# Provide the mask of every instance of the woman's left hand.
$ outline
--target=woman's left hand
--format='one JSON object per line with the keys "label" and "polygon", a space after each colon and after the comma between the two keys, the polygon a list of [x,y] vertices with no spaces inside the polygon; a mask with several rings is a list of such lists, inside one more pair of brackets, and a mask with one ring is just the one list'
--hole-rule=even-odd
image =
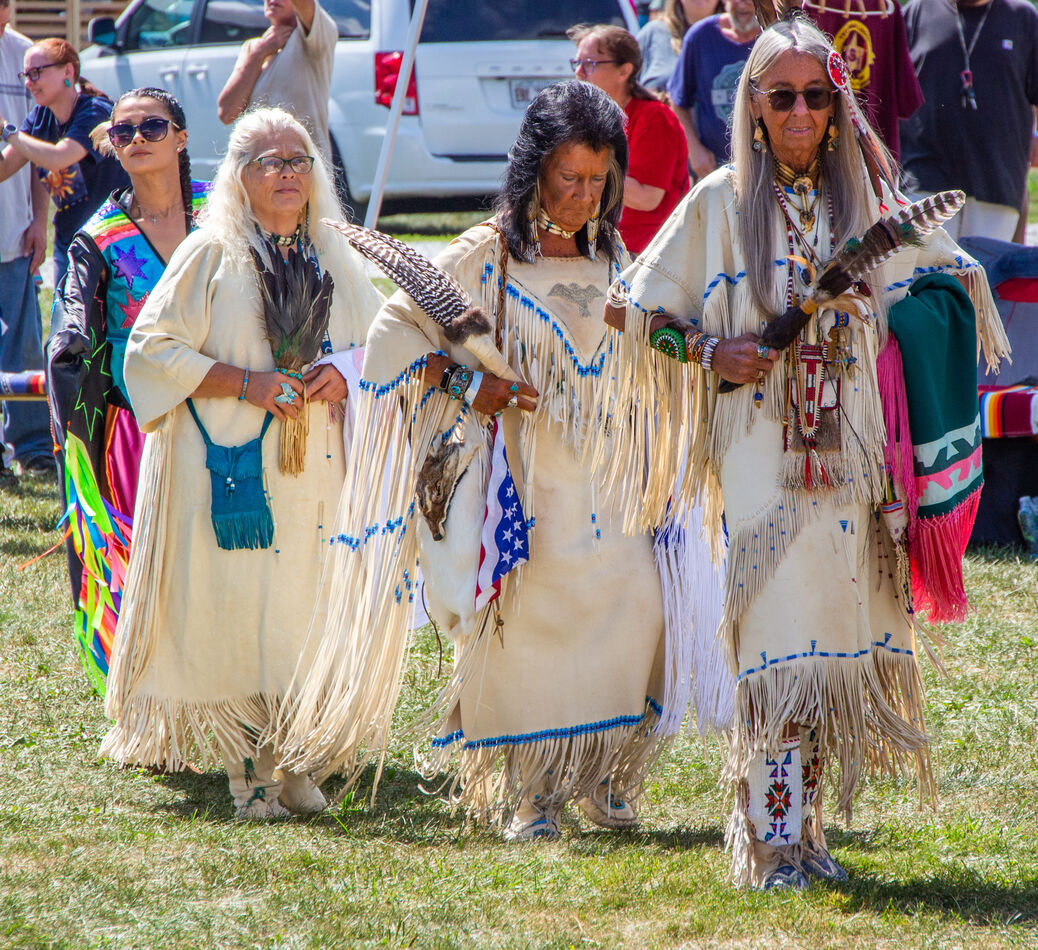
{"label": "woman's left hand", "polygon": [[347,397],[348,388],[345,379],[331,363],[322,363],[312,368],[304,374],[303,379],[306,386],[307,398],[312,401],[340,402]]}

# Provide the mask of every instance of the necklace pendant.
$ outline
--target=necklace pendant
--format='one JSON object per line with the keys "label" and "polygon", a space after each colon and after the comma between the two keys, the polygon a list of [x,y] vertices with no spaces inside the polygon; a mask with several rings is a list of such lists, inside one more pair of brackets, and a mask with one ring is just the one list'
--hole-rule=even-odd
{"label": "necklace pendant", "polygon": [[810,231],[815,227],[816,216],[813,210],[804,211],[799,211],[800,224],[803,231]]}

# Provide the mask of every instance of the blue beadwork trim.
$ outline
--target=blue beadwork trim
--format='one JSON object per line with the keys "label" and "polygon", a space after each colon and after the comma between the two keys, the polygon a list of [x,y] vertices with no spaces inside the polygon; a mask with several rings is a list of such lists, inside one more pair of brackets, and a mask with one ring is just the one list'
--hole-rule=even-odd
{"label": "blue beadwork trim", "polygon": [[[644,721],[646,713],[638,715],[618,716],[611,719],[564,728],[543,730],[532,733],[494,737],[464,742],[462,751],[487,748],[495,748],[506,745],[520,745],[590,734],[621,727],[637,725]],[[444,737],[433,739],[430,744],[434,748],[441,749],[464,739],[464,731],[460,729]],[[646,696],[646,705],[658,716],[662,715],[662,706],[651,697]]]}
{"label": "blue beadwork trim", "polygon": [[363,530],[363,536],[354,536],[343,533],[329,537],[329,545],[342,544],[354,551],[358,550],[374,537],[392,534],[399,529],[401,540],[407,531],[407,523],[412,519],[416,505],[412,501],[405,516],[390,519],[383,523],[378,523],[366,526]]}
{"label": "blue beadwork trim", "polygon": [[880,648],[892,653],[909,656],[913,656],[915,651],[887,646],[893,634],[886,632],[882,641],[873,641],[872,645],[861,650],[853,652],[838,652],[820,651],[816,649],[817,640],[811,640],[811,651],[791,654],[784,657],[768,659],[766,651],[761,652],[763,663],[759,666],[748,669],[738,674],[737,680],[741,680],[748,676],[758,673],[778,664],[808,658],[821,658],[856,659],[871,654],[874,648]]}
{"label": "blue beadwork trim", "polygon": [[911,285],[915,280],[924,275],[934,273],[961,272],[981,266],[975,261],[966,262],[962,256],[955,256],[955,264],[945,265],[938,265],[915,268],[911,277],[891,284],[884,289],[885,293]]}
{"label": "blue beadwork trim", "polygon": [[[359,387],[363,392],[370,393],[376,398],[381,398],[412,380],[420,370],[424,370],[427,364],[428,353],[421,357],[415,360],[388,383],[380,384],[361,378],[359,382]],[[446,355],[443,351],[437,350],[434,355]],[[434,392],[437,387],[433,387]]]}

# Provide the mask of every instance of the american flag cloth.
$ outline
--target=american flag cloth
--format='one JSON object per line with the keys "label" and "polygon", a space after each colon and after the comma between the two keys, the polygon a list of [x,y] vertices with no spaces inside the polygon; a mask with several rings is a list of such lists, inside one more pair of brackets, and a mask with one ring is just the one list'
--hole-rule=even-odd
{"label": "american flag cloth", "polygon": [[482,609],[500,594],[502,577],[529,559],[528,527],[510,471],[506,455],[504,440],[497,417],[492,421],[492,456],[485,511],[481,536],[481,546],[475,596],[475,609]]}

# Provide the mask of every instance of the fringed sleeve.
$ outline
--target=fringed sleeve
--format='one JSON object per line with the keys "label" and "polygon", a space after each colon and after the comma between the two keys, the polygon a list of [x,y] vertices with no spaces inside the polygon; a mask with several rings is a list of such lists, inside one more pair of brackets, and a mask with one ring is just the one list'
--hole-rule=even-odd
{"label": "fringed sleeve", "polygon": [[[478,436],[481,429],[466,405],[452,401],[422,380],[427,354],[447,351],[456,362],[479,366],[463,348],[450,346],[437,324],[427,318],[408,295],[398,291],[383,306],[368,332],[359,400],[354,407],[354,434],[349,456],[351,460],[332,532],[324,582],[330,586],[327,623],[308,632],[316,643],[312,665],[298,672],[279,717],[278,736],[284,765],[326,776],[338,771],[353,772],[363,751],[376,751],[384,757],[406,658],[418,567],[416,476],[430,445],[460,427],[466,439]],[[444,269],[454,273],[472,266],[495,233],[479,227],[461,236],[436,261]]]}

